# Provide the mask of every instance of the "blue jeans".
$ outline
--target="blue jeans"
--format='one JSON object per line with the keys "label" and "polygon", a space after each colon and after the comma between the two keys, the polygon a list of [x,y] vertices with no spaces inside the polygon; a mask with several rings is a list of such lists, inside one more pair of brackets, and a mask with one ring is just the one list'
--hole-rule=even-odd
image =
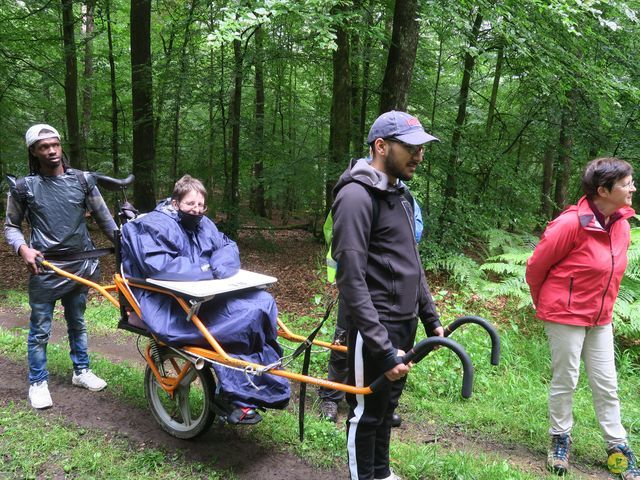
{"label": "blue jeans", "polygon": [[[51,331],[54,307],[56,302],[37,303],[30,297],[31,314],[30,321],[30,329],[27,342],[29,370],[29,383],[34,384],[48,379],[46,350]],[[74,290],[61,298],[61,302],[64,308],[64,314],[67,325],[67,329],[70,348],[70,356],[76,373],[83,369],[89,368],[89,359],[87,351],[87,335],[84,314],[86,307],[87,289],[83,287]]]}

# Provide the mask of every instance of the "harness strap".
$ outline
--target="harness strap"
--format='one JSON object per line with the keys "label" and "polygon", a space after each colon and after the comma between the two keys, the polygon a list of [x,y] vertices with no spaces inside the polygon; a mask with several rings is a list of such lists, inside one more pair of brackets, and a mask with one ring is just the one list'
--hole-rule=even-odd
{"label": "harness strap", "polygon": [[[311,348],[313,341],[323,325],[330,315],[332,309],[337,300],[337,297],[330,301],[325,312],[324,317],[303,343],[300,345],[292,355],[292,359],[294,359],[304,351],[305,353],[302,370],[302,375],[307,376],[310,362]],[[299,438],[302,443],[304,440],[304,426],[305,408],[306,386],[306,382],[301,382],[299,392]]]}
{"label": "harness strap", "polygon": [[73,261],[97,258],[110,254],[114,253],[115,249],[112,247],[108,248],[96,249],[82,252],[68,253],[56,253],[54,252],[45,254],[45,259],[53,261]]}

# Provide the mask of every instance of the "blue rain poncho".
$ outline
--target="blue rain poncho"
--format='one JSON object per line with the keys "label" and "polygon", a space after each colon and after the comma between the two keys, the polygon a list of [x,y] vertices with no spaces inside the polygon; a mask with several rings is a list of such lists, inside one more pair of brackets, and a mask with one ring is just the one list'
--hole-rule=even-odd
{"label": "blue rain poncho", "polygon": [[[167,200],[158,205],[154,211],[122,226],[122,264],[125,275],[132,277],[184,281],[206,280],[230,277],[240,269],[238,246],[218,230],[209,218],[203,217],[195,232],[185,230],[179,222],[176,211]],[[277,339],[277,309],[273,297],[262,289],[215,297],[201,306],[197,315],[229,355],[257,364],[268,365],[278,360],[283,354]],[[210,346],[201,333],[174,299],[167,295],[138,288],[133,290],[141,308],[143,320],[153,334],[162,341],[173,346],[188,345]],[[214,365],[215,372],[225,397],[236,406],[282,408],[288,403],[290,392],[288,380],[268,374],[247,377],[244,372]]]}

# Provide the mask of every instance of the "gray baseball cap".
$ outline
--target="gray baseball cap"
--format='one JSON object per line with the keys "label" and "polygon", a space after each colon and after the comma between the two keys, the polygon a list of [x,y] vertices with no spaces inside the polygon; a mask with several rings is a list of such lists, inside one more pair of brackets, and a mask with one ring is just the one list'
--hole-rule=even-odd
{"label": "gray baseball cap", "polygon": [[55,128],[50,125],[46,124],[36,124],[28,129],[25,135],[25,140],[27,147],[29,147],[41,140],[49,138],[56,138],[61,139],[59,132]]}
{"label": "gray baseball cap", "polygon": [[433,141],[439,141],[439,139],[425,132],[419,120],[405,112],[396,111],[392,110],[381,115],[376,119],[371,128],[368,135],[367,142],[370,146],[377,138],[393,138],[410,145],[421,145]]}

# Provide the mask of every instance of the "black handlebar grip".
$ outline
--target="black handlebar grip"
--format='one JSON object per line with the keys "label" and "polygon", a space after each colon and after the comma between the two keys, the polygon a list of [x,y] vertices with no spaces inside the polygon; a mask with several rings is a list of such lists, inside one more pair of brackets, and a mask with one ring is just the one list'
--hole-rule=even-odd
{"label": "black handlebar grip", "polygon": [[[462,394],[463,398],[470,398],[472,393],[473,379],[473,366],[469,356],[461,345],[450,339],[442,337],[434,336],[421,341],[402,357],[402,361],[405,365],[411,361],[417,363],[421,360],[437,346],[443,346],[455,352],[462,364],[463,368],[463,377]],[[389,381],[386,376],[383,374],[370,384],[370,388],[374,393]]]}
{"label": "black handlebar grip", "polygon": [[125,188],[132,184],[136,177],[132,174],[128,175],[125,179],[118,179],[104,175],[100,174],[95,174],[98,185],[101,187],[111,191],[117,191]]}
{"label": "black handlebar grip", "polygon": [[491,365],[498,365],[500,358],[500,338],[495,327],[486,320],[477,316],[463,316],[455,320],[450,324],[445,327],[445,336],[447,337],[459,327],[465,324],[472,323],[479,325],[486,330],[491,339]]}

